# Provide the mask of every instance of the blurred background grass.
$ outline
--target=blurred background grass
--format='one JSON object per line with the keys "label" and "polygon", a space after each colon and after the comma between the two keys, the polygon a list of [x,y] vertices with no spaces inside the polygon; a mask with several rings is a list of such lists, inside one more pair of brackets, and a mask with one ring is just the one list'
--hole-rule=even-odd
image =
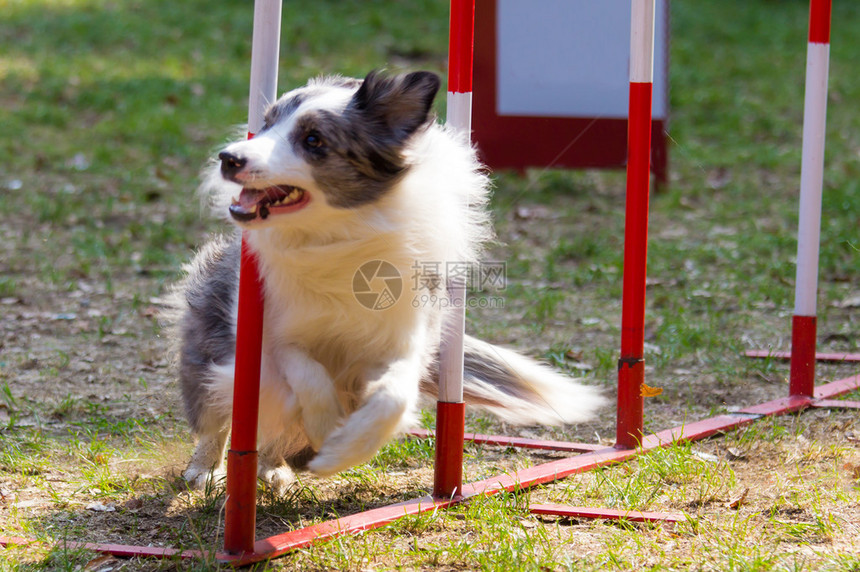
{"label": "blurred background grass", "polygon": [[[145,458],[159,476],[182,468],[191,448],[153,308],[207,233],[224,227],[210,219],[195,193],[199,170],[246,119],[253,3],[149,0],[0,0],[0,328],[0,412],[11,414],[0,440],[10,460],[0,473],[9,482],[30,479],[30,473],[12,471],[26,462],[45,474],[61,465],[72,481],[88,482],[82,463],[68,444],[92,449],[105,439],[130,459]],[[646,429],[658,429],[786,393],[787,366],[772,360],[753,362],[739,357],[740,350],[753,347],[787,348],[793,295],[808,1],[804,0],[671,1],[670,112],[670,186],[652,197],[646,349],[648,384],[665,390],[646,404]],[[504,308],[471,311],[469,330],[536,354],[613,392],[619,335],[625,181],[623,172],[534,170],[524,174],[496,173],[493,209],[500,240],[488,257],[508,264]],[[324,0],[284,3],[280,73],[281,92],[321,73],[362,76],[372,68],[446,70],[448,3],[444,0]],[[820,349],[857,352],[860,342],[860,79],[853,59],[860,49],[860,3],[834,2],[819,300]],[[594,424],[558,430],[556,438],[592,440],[613,435],[613,411]],[[395,442],[377,460],[377,465],[410,463],[423,455]],[[854,366],[819,366],[820,379],[835,379],[858,371]],[[38,531],[70,526],[52,513]],[[498,431],[494,422],[472,417],[471,428]],[[218,511],[210,509],[211,529],[217,529]],[[58,505],[66,496],[50,491]]]}
{"label": "blurred background grass", "polygon": [[[0,163],[2,253],[0,294],[50,297],[92,280],[111,292],[119,285],[140,300],[162,294],[207,232],[217,228],[195,195],[198,171],[246,118],[252,8],[247,2],[66,0],[2,0],[0,29],[0,149],[6,160]],[[746,345],[785,344],[785,335],[771,336],[774,326],[783,326],[792,307],[808,3],[803,0],[731,0],[715,4],[681,0],[671,2],[670,113],[670,186],[652,198],[648,342],[661,351],[655,364],[669,366],[686,357],[701,362],[703,348],[714,355],[734,353]],[[572,172],[534,169],[524,175],[497,173],[494,209],[501,243],[489,255],[508,264],[505,311],[472,311],[472,330],[546,354],[582,347],[602,365],[592,375],[611,379],[621,290],[624,183],[623,172]],[[443,0],[413,2],[331,0],[284,3],[279,89],[285,91],[322,72],[362,77],[370,68],[446,70],[448,4]],[[857,348],[857,309],[848,302],[857,294],[860,151],[860,82],[851,62],[860,42],[853,30],[860,16],[857,3],[835,2],[821,259],[821,321],[824,340],[837,350]]]}

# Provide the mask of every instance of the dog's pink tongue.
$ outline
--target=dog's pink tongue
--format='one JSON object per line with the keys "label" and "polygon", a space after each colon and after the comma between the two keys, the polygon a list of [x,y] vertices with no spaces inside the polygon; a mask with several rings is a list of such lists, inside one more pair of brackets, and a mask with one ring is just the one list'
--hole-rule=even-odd
{"label": "dog's pink tongue", "polygon": [[238,198],[238,205],[247,211],[251,211],[258,203],[263,193],[263,191],[256,189],[243,188]]}
{"label": "dog's pink tongue", "polygon": [[229,212],[234,219],[247,222],[258,217],[258,204],[262,192],[258,190],[243,188],[238,198],[233,200],[229,208]]}

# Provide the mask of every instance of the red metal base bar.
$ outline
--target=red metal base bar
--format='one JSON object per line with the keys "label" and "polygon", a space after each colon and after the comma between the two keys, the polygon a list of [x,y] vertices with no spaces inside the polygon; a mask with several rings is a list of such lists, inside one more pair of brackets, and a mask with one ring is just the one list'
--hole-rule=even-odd
{"label": "red metal base bar", "polygon": [[442,499],[429,496],[352,515],[279,535],[257,542],[254,554],[246,554],[241,556],[219,555],[219,558],[237,565],[246,565],[277,557],[297,549],[306,547],[317,541],[328,539],[345,534],[367,531],[387,525],[401,517],[423,513],[449,507],[481,494],[489,495],[505,491],[523,490],[536,485],[554,481],[577,472],[581,472],[603,465],[620,462],[636,455],[635,451],[618,451],[614,449],[606,449],[602,451],[577,456],[572,459],[564,459],[518,472],[512,475],[501,475],[462,486],[462,496],[455,499]]}
{"label": "red metal base bar", "polygon": [[812,398],[804,396],[790,396],[742,409],[739,413],[764,416],[779,415],[801,411],[811,406],[814,400]]}
{"label": "red metal base bar", "polygon": [[[89,543],[68,541],[56,544],[70,550],[88,550],[99,553],[108,554],[123,558],[140,557],[170,559],[174,558],[187,559],[202,559],[209,553],[193,550],[182,551],[170,548],[146,546]],[[40,541],[16,537],[0,536],[0,547],[17,546],[23,547],[41,543]]]}
{"label": "red metal base bar", "polygon": [[589,507],[578,507],[566,505],[550,504],[530,504],[529,510],[532,514],[553,515],[568,518],[576,518],[622,520],[634,522],[667,522],[671,523],[686,522],[685,515],[657,512],[647,512],[606,509],[597,509]]}
{"label": "red metal base bar", "polygon": [[264,561],[283,555],[294,550],[305,548],[317,542],[348,534],[354,534],[379,528],[406,516],[414,515],[445,508],[462,501],[462,496],[457,500],[441,500],[428,496],[363,512],[292,531],[257,541],[254,553],[240,556],[221,554],[217,558],[223,562],[230,562],[238,567]]}
{"label": "red metal base bar", "polygon": [[817,400],[810,405],[810,407],[815,408],[847,409],[860,409],[860,401],[834,400],[823,399],[821,400]]}
{"label": "red metal base bar", "polygon": [[[746,425],[762,417],[797,411],[824,403],[837,396],[860,389],[860,374],[816,387],[814,398],[796,397],[783,398],[748,408],[737,413],[722,415],[659,432],[645,437],[639,449],[625,449],[607,448],[531,467],[512,474],[504,474],[462,486],[462,496],[457,499],[435,499],[429,496],[352,515],[257,541],[254,546],[254,552],[240,555],[219,554],[217,558],[235,565],[246,565],[271,559],[316,542],[344,534],[356,533],[381,527],[401,517],[446,508],[480,494],[493,494],[503,491],[522,490],[559,480],[568,476],[602,466],[623,462],[655,448],[667,446],[676,441],[692,441],[702,439]],[[202,552],[135,546],[66,542],[65,547],[82,548],[123,557],[199,558],[206,555]],[[29,544],[36,541],[0,537],[0,545]]]}
{"label": "red metal base bar", "polygon": [[729,414],[721,415],[662,431],[647,436],[643,439],[641,448],[647,451],[655,448],[668,446],[675,442],[701,440],[749,424],[760,418],[763,415],[744,413]]}
{"label": "red metal base bar", "polygon": [[856,375],[838,380],[816,387],[814,397],[818,399],[824,399],[841,395],[855,390],[860,389],[860,375]]}
{"label": "red metal base bar", "polygon": [[[521,448],[539,450],[545,450],[571,452],[590,452],[606,448],[601,445],[545,440],[538,440],[516,437],[470,433],[465,433],[463,437],[465,442],[489,445]],[[408,431],[408,435],[419,438],[430,438],[435,436],[435,431],[419,429]]]}
{"label": "red metal base bar", "polygon": [[[860,353],[842,353],[834,352],[830,353],[822,352],[816,352],[814,360],[822,362],[860,362]],[[751,350],[744,352],[744,356],[752,358],[773,359],[791,359],[791,353],[778,351],[766,350]]]}

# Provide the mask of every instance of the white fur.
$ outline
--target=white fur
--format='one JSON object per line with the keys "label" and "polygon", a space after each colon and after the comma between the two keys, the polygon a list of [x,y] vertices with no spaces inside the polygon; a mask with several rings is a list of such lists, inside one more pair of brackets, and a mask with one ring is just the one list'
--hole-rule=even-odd
{"label": "white fur", "polygon": [[[249,183],[261,187],[276,183],[300,186],[312,195],[309,205],[300,211],[255,222],[247,236],[258,257],[265,284],[265,319],[259,431],[262,450],[284,442],[304,444],[301,433],[318,453],[308,468],[320,475],[332,474],[371,458],[394,434],[412,424],[418,400],[418,381],[425,371],[440,336],[441,310],[429,304],[414,309],[410,290],[417,262],[473,262],[479,246],[490,235],[484,210],[488,183],[478,168],[472,148],[447,129],[436,125],[420,135],[408,151],[411,166],[405,177],[381,201],[352,210],[330,207],[307,170],[282,142],[290,125],[230,146],[227,150],[240,149],[254,160],[256,176]],[[352,290],[353,276],[360,265],[370,260],[383,260],[395,265],[403,278],[404,292],[394,306],[383,311],[372,311],[358,304]],[[185,477],[200,484],[224,449],[217,439],[203,439]],[[228,411],[232,404],[233,363],[214,367],[210,381],[218,407]],[[215,175],[208,179],[207,192],[216,191],[214,205],[226,205],[242,188]],[[280,454],[274,454],[268,465],[277,464]],[[261,476],[272,468],[261,467]]]}

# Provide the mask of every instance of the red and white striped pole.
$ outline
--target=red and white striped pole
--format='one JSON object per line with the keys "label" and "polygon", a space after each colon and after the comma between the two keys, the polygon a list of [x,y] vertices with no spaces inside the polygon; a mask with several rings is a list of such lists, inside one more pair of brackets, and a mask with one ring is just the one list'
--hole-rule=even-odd
{"label": "red and white striped pole", "polygon": [[651,134],[655,0],[631,0],[631,23],[630,71],[628,130],[628,149],[622,315],[621,354],[618,365],[618,402],[616,448],[631,449],[640,445],[643,435],[644,330],[646,287]]}
{"label": "red and white striped pole", "polygon": [[[256,257],[249,246],[246,232],[242,240],[236,343],[231,443],[227,458],[227,475],[225,511],[224,549],[227,554],[253,553],[254,549],[256,521],[257,435],[264,305],[264,297]],[[276,99],[281,15],[281,0],[255,0],[248,124],[248,138],[253,137],[263,125],[263,118],[266,107]]]}
{"label": "red and white striped pole", "polygon": [[[463,345],[465,325],[466,284],[464,279],[457,277],[448,277],[448,292],[451,308],[448,314],[440,350],[439,395],[437,403],[435,469],[433,494],[438,498],[451,498],[461,495],[465,415],[465,405],[463,399]],[[470,138],[471,130],[472,82],[475,0],[452,0],[450,6],[448,89],[447,98],[447,124],[458,130],[466,139]]]}
{"label": "red and white striped pole", "polygon": [[792,341],[789,390],[791,396],[813,396],[815,381],[816,339],[817,319],[816,309],[824,161],[827,92],[829,65],[831,10],[831,0],[811,0],[810,7],[804,110],[797,261],[796,276],[795,308],[792,323]]}

